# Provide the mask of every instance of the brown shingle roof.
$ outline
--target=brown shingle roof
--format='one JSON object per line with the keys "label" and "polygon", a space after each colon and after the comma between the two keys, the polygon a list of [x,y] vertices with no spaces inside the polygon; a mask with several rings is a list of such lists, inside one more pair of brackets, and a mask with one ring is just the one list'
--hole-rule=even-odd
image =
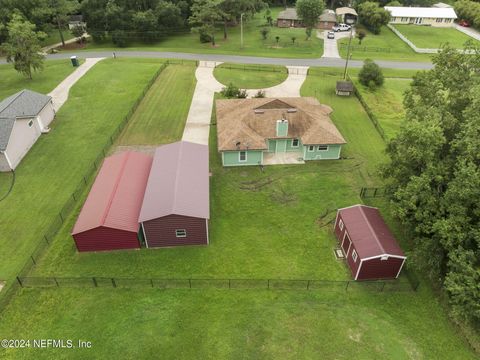
{"label": "brown shingle roof", "polygon": [[266,139],[282,138],[276,136],[276,120],[285,119],[289,121],[287,138],[300,138],[303,144],[346,144],[345,140],[328,116],[333,111],[330,107],[321,104],[314,97],[304,97],[300,98],[270,98],[248,99],[216,100],[218,151],[254,149],[263,150],[267,149]]}
{"label": "brown shingle roof", "polygon": [[294,20],[298,20],[297,12],[295,8],[288,8],[280,12],[279,13],[277,17],[277,19]]}
{"label": "brown shingle roof", "polygon": [[336,85],[336,89],[340,91],[348,91],[352,92],[354,90],[353,83],[350,81],[337,81]]}

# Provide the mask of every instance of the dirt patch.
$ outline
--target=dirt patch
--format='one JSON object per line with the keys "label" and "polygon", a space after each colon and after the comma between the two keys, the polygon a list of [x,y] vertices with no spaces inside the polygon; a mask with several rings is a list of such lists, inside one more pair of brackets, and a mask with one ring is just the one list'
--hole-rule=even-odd
{"label": "dirt patch", "polygon": [[360,332],[349,329],[348,334],[349,339],[353,341],[358,343],[361,342],[361,338],[362,334]]}
{"label": "dirt patch", "polygon": [[289,192],[283,188],[280,188],[280,189],[273,192],[271,196],[272,200],[280,204],[287,205],[292,205],[292,204],[297,202],[297,198],[295,194]]}
{"label": "dirt patch", "polygon": [[1,292],[6,284],[6,282],[4,281],[0,281],[0,292]]}
{"label": "dirt patch", "polygon": [[264,187],[270,184],[275,181],[275,179],[270,177],[267,177],[267,178],[250,181],[242,182],[239,187],[241,190],[254,191],[259,191]]}
{"label": "dirt patch", "polygon": [[65,51],[78,50],[86,48],[87,44],[86,40],[85,42],[81,43],[77,42],[73,42],[65,45],[66,46],[61,46],[54,49],[60,51]]}
{"label": "dirt patch", "polygon": [[127,151],[134,151],[143,153],[151,155],[153,155],[158,146],[152,145],[147,146],[145,145],[131,145],[127,146],[123,145],[121,146],[116,146],[112,151],[112,155]]}

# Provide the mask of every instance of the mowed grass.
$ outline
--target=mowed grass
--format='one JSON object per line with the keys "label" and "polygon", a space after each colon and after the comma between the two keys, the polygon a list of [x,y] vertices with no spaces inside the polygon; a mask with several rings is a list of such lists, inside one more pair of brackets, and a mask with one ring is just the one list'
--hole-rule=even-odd
{"label": "mowed grass", "polygon": [[44,70],[33,74],[33,79],[31,80],[16,71],[11,64],[0,65],[0,101],[9,96],[23,89],[28,89],[46,94],[53,90],[61,81],[76,69],[72,65],[69,59],[62,60],[54,60],[44,61]]}
{"label": "mowed grass", "polygon": [[11,280],[16,275],[38,242],[42,241],[42,234],[58,214],[63,205],[71,195],[106,143],[109,137],[117,127],[143,89],[160,65],[159,61],[153,60],[118,59],[101,61],[71,88],[68,102],[61,108],[52,124],[52,131],[47,135],[41,136],[16,170],[16,183],[10,196],[0,203],[0,278]]}
{"label": "mowed grass", "polygon": [[268,65],[243,65],[227,63],[223,63],[214,69],[214,76],[222,84],[227,85],[231,83],[236,86],[243,89],[263,89],[277,85],[285,81],[288,76],[288,72],[286,68],[282,66]]}
{"label": "mowed grass", "polygon": [[170,65],[162,72],[145,97],[130,121],[122,135],[117,142],[118,145],[153,145],[172,142],[180,140],[182,136],[191,101],[196,84],[195,73],[196,68],[194,63],[187,63],[184,65]]}
{"label": "mowed grass", "polygon": [[411,80],[403,79],[395,79],[387,78],[384,83],[383,86],[373,91],[367,88],[366,88],[357,81],[355,81],[355,85],[360,92],[379,122],[385,133],[388,138],[393,138],[399,130],[401,125],[404,121],[405,113],[403,106],[403,98],[404,92],[409,88]]}
{"label": "mowed grass", "polygon": [[457,334],[443,314],[443,310],[428,291],[422,290],[416,293],[364,292],[359,289],[312,291],[248,290],[178,290],[97,288],[93,289],[24,289],[7,308],[0,319],[0,331],[3,338],[38,339],[72,339],[75,344],[80,340],[92,342],[92,349],[0,349],[2,359],[47,359],[58,358],[81,359],[89,358],[142,359],[162,358],[169,359],[349,359],[453,359],[472,360],[477,358]]}
{"label": "mowed grass", "polygon": [[[244,22],[244,45],[242,49],[240,39],[240,26],[228,27],[228,38],[223,40],[223,28],[218,28],[216,34],[216,46],[214,47],[209,43],[200,43],[198,33],[187,32],[183,34],[171,35],[160,41],[146,44],[141,42],[130,42],[127,47],[121,50],[177,51],[181,52],[211,54],[223,54],[294,58],[319,58],[323,53],[323,40],[316,38],[314,33],[310,40],[306,39],[305,29],[297,28],[280,28],[266,25],[265,13],[261,12],[252,19]],[[89,43],[85,50],[111,49],[115,47],[110,41]],[[263,40],[260,31],[264,26],[270,30],[266,40]],[[276,21],[278,13],[284,8],[271,8],[272,16]],[[279,42],[276,41],[276,36],[279,36]],[[291,41],[294,36],[296,41]]]}
{"label": "mowed grass", "polygon": [[[358,39],[354,38],[352,39],[351,58],[357,60],[371,59],[378,60],[393,60],[404,61],[427,62],[431,61],[431,55],[425,54],[420,54],[416,53],[386,26],[383,26],[380,34],[376,35],[369,31],[362,28],[367,34],[360,45]],[[338,41],[339,52],[342,57],[346,59],[349,39],[345,38]]]}
{"label": "mowed grass", "polygon": [[429,26],[407,25],[395,25],[395,28],[399,31],[418,47],[421,48],[441,48],[442,45],[448,44],[455,48],[461,49],[468,40],[478,45],[480,42],[454,28],[441,28]]}

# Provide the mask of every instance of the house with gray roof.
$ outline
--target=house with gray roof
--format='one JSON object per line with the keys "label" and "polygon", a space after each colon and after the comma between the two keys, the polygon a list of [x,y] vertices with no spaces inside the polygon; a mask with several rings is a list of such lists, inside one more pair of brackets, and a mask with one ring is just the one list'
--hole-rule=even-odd
{"label": "house with gray roof", "polygon": [[55,117],[55,113],[51,97],[29,90],[25,89],[14,94],[0,102],[0,171],[4,172],[14,170],[42,133],[50,131],[48,126]]}

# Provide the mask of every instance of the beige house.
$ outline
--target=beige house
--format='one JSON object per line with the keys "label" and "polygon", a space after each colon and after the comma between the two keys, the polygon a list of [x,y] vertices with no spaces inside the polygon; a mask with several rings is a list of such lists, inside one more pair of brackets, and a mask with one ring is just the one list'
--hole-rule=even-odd
{"label": "beige house", "polygon": [[397,24],[395,25],[408,24],[423,25],[437,27],[452,27],[457,16],[453,8],[449,7],[396,7],[386,6],[385,9],[391,14],[390,24]]}
{"label": "beige house", "polygon": [[23,90],[0,102],[0,171],[3,172],[14,170],[36,141],[41,134],[49,131],[48,126],[55,117],[55,112],[53,106],[51,97],[28,90]]}
{"label": "beige house", "polygon": [[[283,28],[292,27],[305,27],[301,20],[298,16],[295,8],[287,8],[279,13],[277,17],[277,27]],[[320,16],[317,25],[317,29],[325,29],[330,30],[336,23],[336,16],[334,11],[326,9]]]}

